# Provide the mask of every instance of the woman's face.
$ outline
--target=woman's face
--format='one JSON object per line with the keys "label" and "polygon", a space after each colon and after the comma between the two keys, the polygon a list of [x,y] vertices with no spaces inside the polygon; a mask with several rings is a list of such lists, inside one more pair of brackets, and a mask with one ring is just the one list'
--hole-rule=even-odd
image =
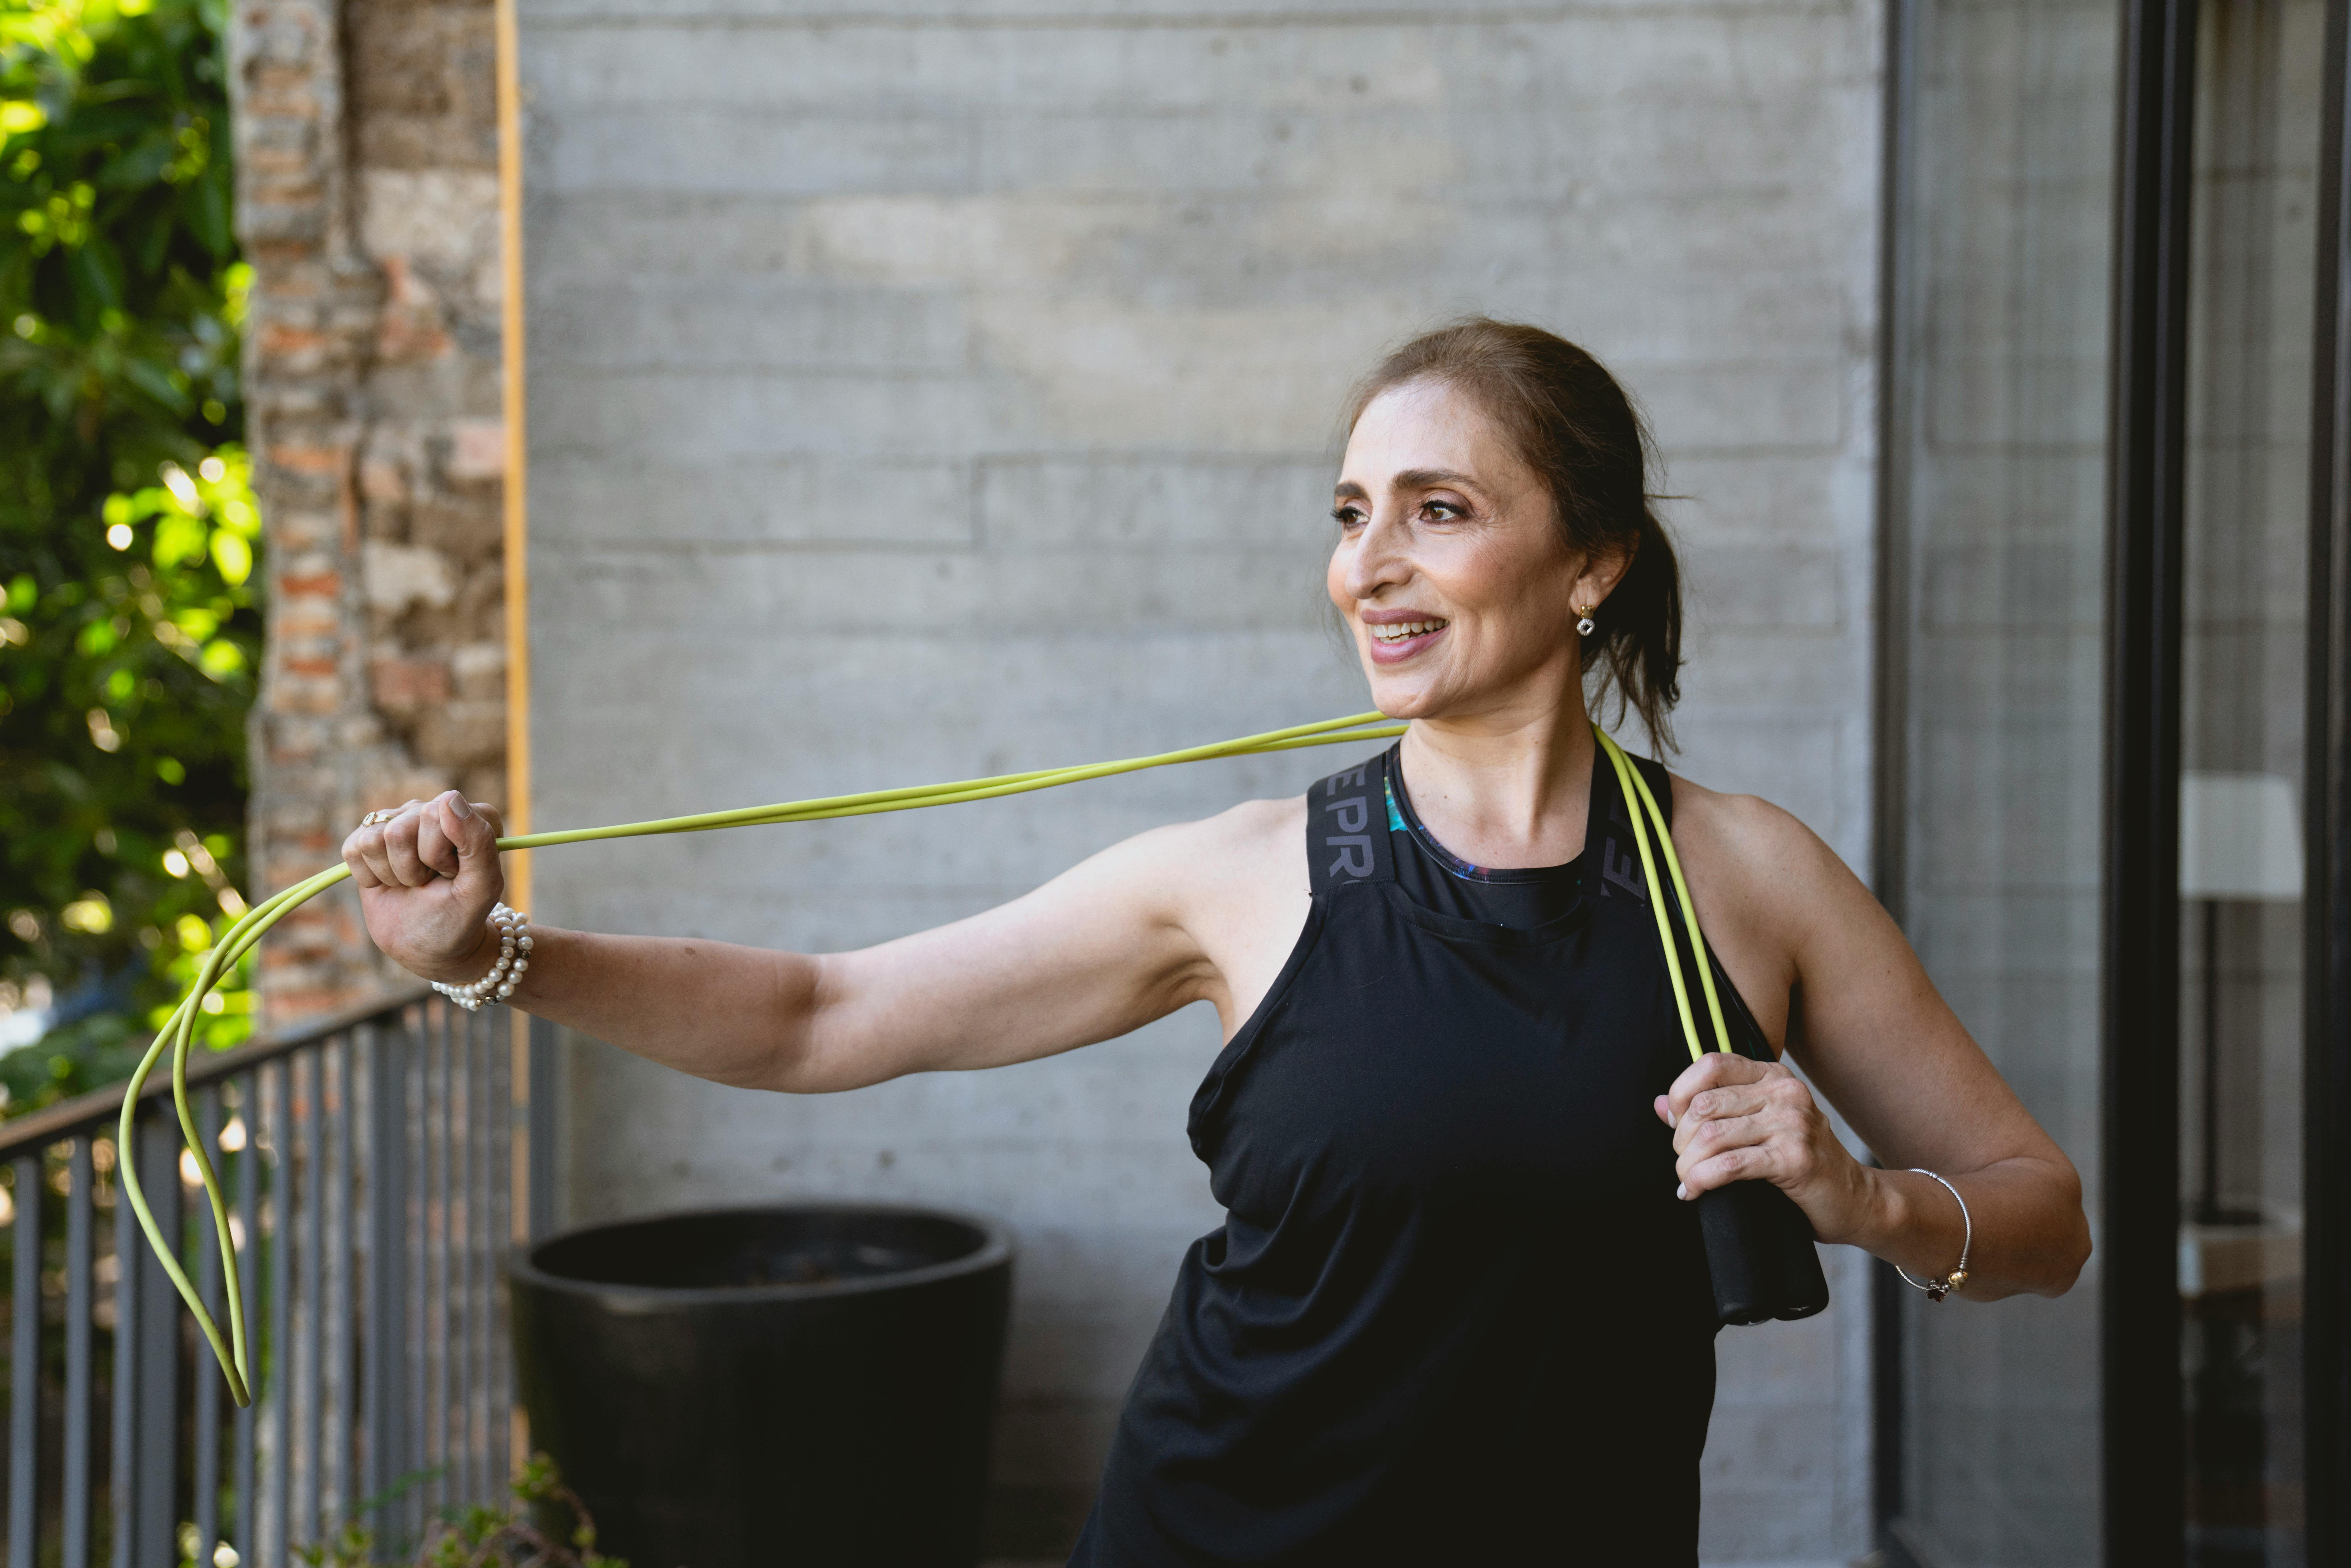
{"label": "woman's face", "polygon": [[1395,718],[1467,717],[1535,704],[1552,706],[1563,690],[1581,693],[1575,608],[1604,600],[1621,569],[1575,557],[1562,540],[1549,492],[1474,402],[1446,384],[1423,381],[1393,388],[1374,398],[1353,427],[1333,497],[1339,536],[1327,571],[1327,591],[1351,626],[1378,709]]}

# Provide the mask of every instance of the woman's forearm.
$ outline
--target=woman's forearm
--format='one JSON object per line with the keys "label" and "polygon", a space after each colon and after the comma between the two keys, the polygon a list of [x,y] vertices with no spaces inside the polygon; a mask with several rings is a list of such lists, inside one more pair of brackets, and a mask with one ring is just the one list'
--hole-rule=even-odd
{"label": "woman's forearm", "polygon": [[[855,951],[813,956],[706,940],[617,936],[537,925],[506,999],[523,1011],[579,1030],[664,1065],[729,1085],[799,1092],[849,1090],[917,1071],[977,1069],[1022,1061],[1125,1033],[1202,995],[1198,977],[1210,968],[1172,887],[1204,897],[1229,883],[1220,870],[1255,855],[1261,812],[1146,833],[1104,851],[1034,892],[972,917]],[[447,986],[474,986],[493,973],[502,952],[495,915],[505,889],[496,813],[450,793],[355,831],[344,848],[372,938],[386,956],[422,977]]]}
{"label": "woman's forearm", "polygon": [[[529,967],[517,977],[510,1005],[680,1071],[736,1087],[797,1088],[795,1065],[804,1058],[818,1001],[820,961],[811,956],[704,940],[611,936],[533,925]],[[486,974],[497,953],[496,936],[486,930],[484,945],[466,959],[426,978],[461,984]]]}
{"label": "woman's forearm", "polygon": [[2074,1173],[2036,1158],[2013,1158],[1969,1172],[1939,1172],[1959,1189],[1973,1224],[1971,1244],[1958,1200],[1932,1177],[1906,1170],[1868,1169],[1873,1193],[1862,1230],[1840,1239],[1896,1265],[1921,1281],[1944,1277],[1959,1262],[1963,1242],[1968,1244],[1968,1279],[1957,1293],[1986,1301],[2022,1292],[2055,1296],[2072,1286],[2088,1255],[2089,1239]]}

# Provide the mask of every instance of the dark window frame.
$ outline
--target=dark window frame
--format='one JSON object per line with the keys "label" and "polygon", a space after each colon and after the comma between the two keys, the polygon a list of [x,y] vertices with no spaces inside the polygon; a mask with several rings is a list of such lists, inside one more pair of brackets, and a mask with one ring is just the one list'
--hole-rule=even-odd
{"label": "dark window frame", "polygon": [[2197,0],[2126,0],[2123,7],[2110,355],[2105,816],[2103,838],[2101,1053],[2103,1542],[2107,1563],[2172,1568],[2185,1562],[2185,1435],[2179,1368],[2183,1316],[2178,1278],[2179,1162],[2179,770],[2181,759],[2184,525]]}
{"label": "dark window frame", "polygon": [[2351,1561],[2351,124],[2346,124],[2346,77],[2351,77],[2351,0],[2331,0],[2327,8],[2313,394],[2305,802],[2304,1261],[2305,1490],[2310,1563]]}
{"label": "dark window frame", "polygon": [[[1872,891],[1897,924],[1906,920],[1909,632],[1906,614],[1911,562],[1907,521],[1911,424],[1916,413],[1906,371],[1914,352],[1909,292],[1913,285],[1911,200],[1918,89],[1918,0],[1887,0],[1885,12],[1881,139],[1876,439],[1874,598]],[[1890,1263],[1873,1258],[1871,1263],[1872,1490],[1875,1541],[1898,1568],[1907,1556],[1889,1530],[1903,1502],[1902,1287]]]}
{"label": "dark window frame", "polygon": [[[2185,1561],[2185,1435],[2179,1371],[2182,1313],[2178,1291],[2179,991],[2178,865],[2189,273],[2197,0],[2123,0],[2110,389],[2101,1063],[2103,1515],[2105,1562],[2150,1568]],[[2308,1560],[2351,1561],[2351,0],[2328,0],[2312,426],[2305,887],[2305,1392]],[[1880,900],[1900,919],[1907,787],[1907,540],[1902,526],[1907,425],[1909,174],[1916,127],[1917,0],[1886,0],[1885,33],[1878,427],[1874,880]],[[1900,1294],[1878,1263],[1872,1294],[1877,1537],[1897,1562],[1905,1556],[1887,1529],[1903,1506]]]}

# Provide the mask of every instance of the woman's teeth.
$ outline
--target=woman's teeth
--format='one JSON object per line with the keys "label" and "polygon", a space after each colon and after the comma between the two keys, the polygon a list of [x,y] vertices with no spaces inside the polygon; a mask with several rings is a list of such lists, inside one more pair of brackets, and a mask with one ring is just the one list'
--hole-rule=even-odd
{"label": "woman's teeth", "polygon": [[1374,638],[1384,643],[1396,643],[1443,628],[1448,622],[1439,620],[1432,620],[1375,626],[1371,629]]}

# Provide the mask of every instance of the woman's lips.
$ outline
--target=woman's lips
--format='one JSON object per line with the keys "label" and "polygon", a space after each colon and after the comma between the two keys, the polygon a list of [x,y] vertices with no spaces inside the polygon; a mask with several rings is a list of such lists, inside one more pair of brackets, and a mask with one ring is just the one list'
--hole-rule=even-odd
{"label": "woman's lips", "polygon": [[1410,622],[1382,624],[1365,622],[1372,660],[1377,664],[1395,664],[1413,658],[1434,644],[1448,630],[1449,622],[1427,619]]}

